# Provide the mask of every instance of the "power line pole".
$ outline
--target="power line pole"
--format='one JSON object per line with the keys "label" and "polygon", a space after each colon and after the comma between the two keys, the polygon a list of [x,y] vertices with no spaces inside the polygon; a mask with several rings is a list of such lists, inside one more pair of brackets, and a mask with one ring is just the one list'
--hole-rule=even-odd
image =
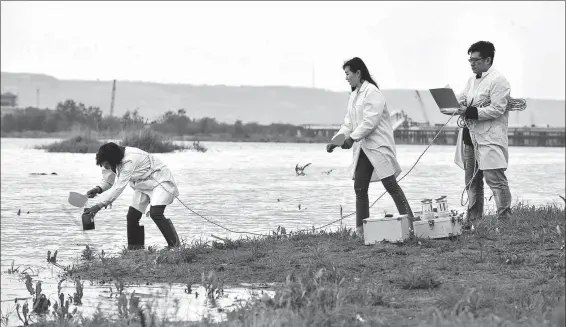
{"label": "power line pole", "polygon": [[111,97],[110,114],[111,118],[113,116],[114,112],[115,93],[116,87],[116,80],[113,80],[112,94]]}
{"label": "power line pole", "polygon": [[40,97],[40,89],[38,88],[36,88],[36,108],[40,109],[39,108],[40,100],[39,101]]}

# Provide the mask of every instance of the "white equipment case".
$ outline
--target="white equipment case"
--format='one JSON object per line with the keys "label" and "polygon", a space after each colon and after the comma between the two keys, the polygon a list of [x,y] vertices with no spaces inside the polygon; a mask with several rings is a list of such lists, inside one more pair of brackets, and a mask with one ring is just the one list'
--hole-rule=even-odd
{"label": "white equipment case", "polygon": [[363,225],[364,241],[365,245],[369,245],[384,241],[395,243],[404,241],[410,237],[410,222],[407,215],[397,215],[399,216],[372,218],[367,218],[363,220]]}

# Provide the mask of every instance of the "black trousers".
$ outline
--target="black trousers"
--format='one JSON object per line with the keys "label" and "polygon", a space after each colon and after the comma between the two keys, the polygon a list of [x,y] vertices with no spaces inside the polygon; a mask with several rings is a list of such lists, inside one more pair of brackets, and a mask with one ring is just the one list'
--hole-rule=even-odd
{"label": "black trousers", "polygon": [[[127,225],[130,226],[138,227],[143,214],[139,211],[133,207],[129,207],[129,210],[127,216]],[[166,220],[164,213],[166,206],[164,205],[160,205],[158,206],[150,206],[150,217],[155,221],[162,221]]]}
{"label": "black trousers", "polygon": [[[360,153],[354,176],[354,186],[356,197],[356,227],[359,227],[363,225],[363,219],[368,218],[369,216],[369,200],[368,191],[371,178],[374,168],[362,149]],[[398,211],[402,215],[406,214],[411,218],[413,217],[413,213],[403,191],[397,182],[395,176],[391,175],[381,180],[384,187],[388,193],[393,199]]]}

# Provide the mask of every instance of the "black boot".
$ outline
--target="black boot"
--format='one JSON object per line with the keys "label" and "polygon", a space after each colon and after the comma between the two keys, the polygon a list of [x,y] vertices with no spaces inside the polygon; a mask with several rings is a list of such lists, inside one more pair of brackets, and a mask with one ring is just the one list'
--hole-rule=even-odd
{"label": "black boot", "polygon": [[145,236],[144,226],[139,226],[139,221],[142,217],[142,213],[130,206],[127,216],[127,232],[128,246],[128,250],[135,250],[144,248]]}
{"label": "black boot", "polygon": [[163,220],[154,220],[154,221],[164,237],[168,244],[168,247],[177,247],[180,245],[180,241],[175,228],[173,225],[172,221],[169,219],[165,219]]}
{"label": "black boot", "polygon": [[128,227],[128,250],[133,250],[144,249],[145,234],[144,227],[145,226],[139,226],[135,227]]}
{"label": "black boot", "polygon": [[168,247],[176,247],[180,245],[180,241],[175,228],[171,220],[165,218],[164,214],[163,214],[166,206],[162,205],[157,206],[150,206],[150,217],[152,218],[164,237],[168,244]]}

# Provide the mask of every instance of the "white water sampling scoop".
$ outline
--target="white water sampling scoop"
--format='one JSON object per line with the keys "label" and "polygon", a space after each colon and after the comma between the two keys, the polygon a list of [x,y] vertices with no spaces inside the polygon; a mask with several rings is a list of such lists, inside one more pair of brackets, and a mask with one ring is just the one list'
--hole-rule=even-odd
{"label": "white water sampling scoop", "polygon": [[338,134],[334,136],[331,141],[331,144],[338,146],[342,146],[345,140],[345,135],[343,134]]}
{"label": "white water sampling scoop", "polygon": [[75,192],[70,192],[69,194],[68,201],[70,204],[76,207],[80,208],[84,207],[88,199],[86,195]]}

